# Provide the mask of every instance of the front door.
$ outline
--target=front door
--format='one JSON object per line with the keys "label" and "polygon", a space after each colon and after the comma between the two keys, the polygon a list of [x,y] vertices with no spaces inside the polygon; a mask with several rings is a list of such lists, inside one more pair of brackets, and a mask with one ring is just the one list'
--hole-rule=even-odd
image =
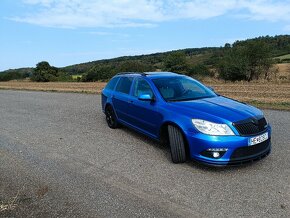
{"label": "front door", "polygon": [[158,128],[162,120],[162,116],[158,111],[158,105],[156,101],[143,101],[138,99],[139,96],[143,94],[148,94],[153,98],[154,98],[154,94],[149,84],[144,78],[140,77],[135,80],[133,87],[133,92],[132,94],[134,98],[133,99],[131,103],[131,107],[130,109],[133,116],[134,124],[134,126],[150,135],[157,138],[159,130]]}

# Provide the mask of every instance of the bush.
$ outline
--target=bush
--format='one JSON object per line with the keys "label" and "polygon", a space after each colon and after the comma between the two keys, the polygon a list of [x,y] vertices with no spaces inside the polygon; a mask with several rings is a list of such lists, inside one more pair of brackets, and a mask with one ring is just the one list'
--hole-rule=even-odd
{"label": "bush", "polygon": [[213,73],[214,72],[212,72],[203,64],[197,64],[190,68],[188,72],[189,72],[188,74],[192,76],[192,75],[207,76],[212,76],[210,77],[214,76]]}
{"label": "bush", "polygon": [[24,74],[17,72],[11,71],[13,72],[0,73],[0,81],[7,81],[19,79],[23,79],[29,76],[30,75]]}
{"label": "bush", "polygon": [[164,62],[164,70],[167,71],[171,71],[171,72],[187,74],[188,68],[188,66],[185,53],[183,52],[175,52],[168,55]]}
{"label": "bush", "polygon": [[86,73],[83,76],[81,80],[81,81],[86,82],[92,82],[102,80],[107,80],[114,76],[116,71],[114,71],[114,69],[108,66],[104,66],[98,67],[100,66],[95,66]]}

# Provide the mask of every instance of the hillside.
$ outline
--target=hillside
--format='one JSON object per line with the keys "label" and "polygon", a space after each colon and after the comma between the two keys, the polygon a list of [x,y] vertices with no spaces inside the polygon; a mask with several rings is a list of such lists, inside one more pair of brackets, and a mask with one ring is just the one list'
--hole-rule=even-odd
{"label": "hillside", "polygon": [[209,60],[212,56],[222,48],[216,47],[205,47],[203,48],[190,48],[171,51],[159,53],[150,54],[146,55],[126,56],[110,59],[106,59],[100,60],[68,66],[61,69],[72,75],[75,74],[82,74],[86,72],[95,67],[108,65],[119,66],[127,62],[138,62],[146,64],[150,64],[153,68],[157,69],[161,69],[164,61],[167,57],[169,55],[173,53],[184,53],[191,62],[198,63],[203,63]]}
{"label": "hillside", "polygon": [[242,45],[249,42],[256,41],[261,41],[268,45],[270,50],[272,58],[279,56],[286,55],[290,53],[290,35],[281,35],[273,37],[268,36],[251,39],[240,41],[236,41],[233,45],[227,44],[223,47],[214,47],[194,48],[190,48],[153,54],[145,55],[131,56],[127,56],[111,59],[102,60],[79,64],[69,66],[62,68],[62,69],[70,74],[82,74],[94,68],[109,65],[117,66],[130,61],[137,61],[142,63],[149,64],[155,69],[162,69],[165,60],[170,54],[180,52],[185,54],[189,63],[196,64],[203,64],[210,67],[212,65],[216,64],[219,57],[223,55],[225,47],[230,46],[235,46]]}
{"label": "hillside", "polygon": [[0,81],[7,81],[17,79],[23,79],[31,76],[34,71],[34,68],[20,68],[18,69],[11,69],[4,71],[0,72]]}
{"label": "hillside", "polygon": [[[153,54],[132,56],[126,56],[110,59],[99,60],[90,62],[77,64],[61,68],[57,68],[62,76],[62,81],[67,80],[72,75],[83,75],[86,80],[82,81],[87,81],[106,80],[118,72],[123,71],[141,71],[174,70],[176,66],[176,72],[185,73],[191,75],[198,75],[203,74],[209,76],[213,76],[212,69],[214,69],[220,64],[220,60],[224,57],[227,51],[232,48],[236,48],[255,43],[262,43],[266,45],[271,58],[277,63],[289,63],[290,43],[290,35],[279,35],[277,36],[265,36],[236,42],[232,44],[227,43],[222,47],[190,48]],[[17,80],[17,75],[20,79],[31,75],[35,68],[21,68],[19,69],[9,70],[1,72],[0,81],[4,76],[5,73],[7,78],[9,74],[13,74],[12,78]],[[168,67],[168,59],[171,58],[171,62],[175,62],[175,67]],[[179,64],[180,63],[177,61],[184,62]]]}

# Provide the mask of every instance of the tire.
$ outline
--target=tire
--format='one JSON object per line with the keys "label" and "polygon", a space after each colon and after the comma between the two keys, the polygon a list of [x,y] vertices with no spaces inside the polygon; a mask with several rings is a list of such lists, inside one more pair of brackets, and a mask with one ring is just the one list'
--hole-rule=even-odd
{"label": "tire", "polygon": [[168,125],[168,130],[169,142],[171,151],[171,155],[173,163],[182,163],[186,161],[186,156],[185,143],[183,135],[179,128],[176,128],[178,127],[172,125]]}
{"label": "tire", "polygon": [[119,125],[117,119],[117,118],[113,109],[111,105],[110,105],[106,107],[105,111],[106,119],[107,123],[110,128],[115,129],[119,127]]}

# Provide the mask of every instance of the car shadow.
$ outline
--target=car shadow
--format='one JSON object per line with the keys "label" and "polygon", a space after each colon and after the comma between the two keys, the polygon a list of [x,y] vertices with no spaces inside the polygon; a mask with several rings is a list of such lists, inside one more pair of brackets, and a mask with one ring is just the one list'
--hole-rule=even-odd
{"label": "car shadow", "polygon": [[129,135],[129,136],[139,140],[146,143],[147,145],[152,146],[157,149],[162,151],[163,153],[164,151],[164,157],[166,157],[167,161],[170,161],[171,163],[171,157],[170,150],[169,146],[167,146],[163,145],[156,140],[153,139],[148,136],[147,136],[132,129],[128,127],[122,125],[119,129],[122,131],[124,131],[124,133]]}

